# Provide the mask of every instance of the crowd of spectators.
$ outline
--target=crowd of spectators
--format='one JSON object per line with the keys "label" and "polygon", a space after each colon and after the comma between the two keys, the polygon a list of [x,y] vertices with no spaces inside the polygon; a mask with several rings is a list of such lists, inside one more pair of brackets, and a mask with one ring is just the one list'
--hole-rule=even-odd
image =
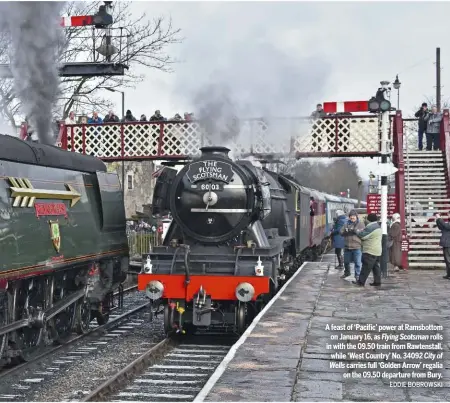
{"label": "crowd of spectators", "polygon": [[[114,123],[127,122],[151,122],[174,121],[190,121],[194,120],[194,114],[192,113],[185,112],[183,117],[177,113],[173,117],[169,118],[164,117],[158,109],[148,120],[145,114],[141,114],[140,118],[138,119],[134,116],[131,110],[127,110],[124,116],[120,119],[113,110],[110,110],[106,116],[102,119],[99,115],[97,111],[93,112],[91,117],[76,117],[75,112],[71,111],[64,121],[65,125],[71,125],[83,123],[92,124]],[[26,118],[21,127],[20,136],[23,140],[34,142],[39,142],[39,139],[35,130],[27,118]],[[52,129],[55,139],[59,138],[60,124],[62,122],[54,121],[52,125]]]}
{"label": "crowd of spectators", "polygon": [[[141,114],[139,120],[135,117],[131,110],[127,110],[125,114],[121,119],[117,116],[113,110],[110,110],[106,116],[102,119],[98,114],[98,112],[94,111],[91,117],[88,118],[86,123],[91,124],[115,123],[124,122],[150,122],[173,121],[190,121],[194,119],[194,114],[192,113],[185,112],[183,117],[177,113],[173,117],[169,118],[164,117],[161,113],[160,110],[156,110],[152,116],[148,119],[145,114]],[[68,116],[65,120],[65,124],[71,124],[84,123],[76,121],[75,113],[71,111]]]}

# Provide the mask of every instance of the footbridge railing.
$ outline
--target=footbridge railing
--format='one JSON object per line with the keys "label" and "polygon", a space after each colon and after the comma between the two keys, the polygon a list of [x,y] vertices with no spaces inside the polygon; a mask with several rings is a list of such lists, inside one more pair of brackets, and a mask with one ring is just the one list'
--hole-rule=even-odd
{"label": "footbridge railing", "polygon": [[208,132],[200,121],[129,122],[124,123],[61,125],[60,140],[61,147],[70,151],[92,155],[108,161],[156,159],[181,159],[198,154],[200,147],[219,143],[230,148],[233,155],[256,154],[296,155],[298,158],[312,156],[346,156],[351,157],[380,155],[380,140],[378,118],[373,115],[331,116],[316,120],[308,118],[282,118],[241,120],[238,125],[229,130],[219,130],[215,133]]}

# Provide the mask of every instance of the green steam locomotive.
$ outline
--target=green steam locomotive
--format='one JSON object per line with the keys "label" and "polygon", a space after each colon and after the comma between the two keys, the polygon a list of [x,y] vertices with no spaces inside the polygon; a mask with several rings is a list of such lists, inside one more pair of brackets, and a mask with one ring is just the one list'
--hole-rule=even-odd
{"label": "green steam locomotive", "polygon": [[106,322],[113,303],[113,290],[121,289],[128,270],[129,257],[122,189],[116,174],[108,173],[104,163],[96,158],[62,150],[56,147],[27,142],[7,135],[0,135],[0,365],[16,359],[25,359],[41,345],[59,341],[73,332],[83,333],[88,330],[90,321],[95,317],[100,325]]}

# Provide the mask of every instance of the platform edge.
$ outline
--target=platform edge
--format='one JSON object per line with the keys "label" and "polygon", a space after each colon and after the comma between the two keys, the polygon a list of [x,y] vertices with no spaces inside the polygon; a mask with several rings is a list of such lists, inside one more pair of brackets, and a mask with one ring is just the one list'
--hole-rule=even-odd
{"label": "platform edge", "polygon": [[227,354],[218,366],[208,381],[194,399],[194,402],[203,402],[217,382],[223,374],[231,361],[235,356],[238,349],[246,340],[264,315],[282,294],[289,285],[297,276],[308,262],[304,262],[297,270],[294,274],[283,286],[280,290],[269,302],[257,316],[242,335],[231,348]]}

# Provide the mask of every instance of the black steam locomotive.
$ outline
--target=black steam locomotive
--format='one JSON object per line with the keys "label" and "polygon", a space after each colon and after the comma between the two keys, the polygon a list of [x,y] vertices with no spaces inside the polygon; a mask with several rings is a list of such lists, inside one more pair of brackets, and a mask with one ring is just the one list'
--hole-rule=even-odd
{"label": "black steam locomotive", "polygon": [[[143,268],[138,277],[138,285],[156,305],[163,304],[165,328],[167,332],[174,329],[184,332],[184,327],[219,328],[242,333],[247,325],[263,306],[278,290],[281,282],[294,272],[301,262],[299,255],[301,219],[299,208],[300,185],[287,177],[255,167],[250,161],[232,161],[228,155],[229,149],[222,147],[204,147],[200,158],[184,166],[180,172],[167,167],[162,170],[155,186],[153,204],[154,212],[163,215],[170,211],[173,218],[162,246],[154,248],[152,253],[143,255]],[[309,195],[307,217],[310,218]]]}

